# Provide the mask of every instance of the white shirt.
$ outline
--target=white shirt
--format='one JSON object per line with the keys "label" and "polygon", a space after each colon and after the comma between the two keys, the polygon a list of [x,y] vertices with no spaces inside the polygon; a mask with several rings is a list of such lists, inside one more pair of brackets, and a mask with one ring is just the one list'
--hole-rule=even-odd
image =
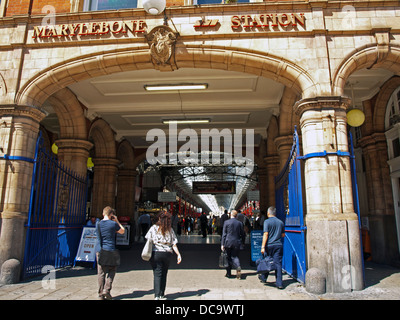
{"label": "white shirt", "polygon": [[163,236],[160,229],[158,225],[153,225],[149,230],[146,235],[145,238],[147,239],[151,239],[153,243],[153,251],[169,252],[173,252],[172,246],[178,243],[177,237],[176,237],[175,233],[171,227],[171,230],[165,233],[165,236]]}

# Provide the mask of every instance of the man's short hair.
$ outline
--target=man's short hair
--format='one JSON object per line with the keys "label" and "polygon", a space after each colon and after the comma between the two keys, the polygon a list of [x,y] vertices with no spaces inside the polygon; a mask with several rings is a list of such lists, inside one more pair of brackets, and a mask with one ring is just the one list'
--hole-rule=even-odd
{"label": "man's short hair", "polygon": [[103,215],[110,216],[111,214],[115,214],[115,210],[109,206],[106,206],[103,210]]}
{"label": "man's short hair", "polygon": [[276,208],[272,206],[268,208],[268,214],[273,215],[271,216],[276,216]]}
{"label": "man's short hair", "polygon": [[236,217],[238,213],[236,210],[232,210],[231,212],[231,216]]}

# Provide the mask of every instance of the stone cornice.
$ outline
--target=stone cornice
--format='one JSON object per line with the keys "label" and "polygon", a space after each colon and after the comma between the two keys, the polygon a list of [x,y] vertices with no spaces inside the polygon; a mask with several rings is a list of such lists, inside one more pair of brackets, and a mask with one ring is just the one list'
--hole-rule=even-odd
{"label": "stone cornice", "polygon": [[[308,1],[300,1],[260,2],[212,5],[214,4],[204,5],[197,5],[175,6],[166,8],[166,13],[169,18],[175,15],[197,15],[234,14],[235,12],[256,11],[296,10],[306,10],[311,11],[315,8],[341,8],[345,6],[372,8],[377,7],[399,7],[400,1],[396,0],[360,0],[346,1],[310,0]],[[133,18],[158,19],[163,20],[163,15],[156,16],[146,13],[143,8],[128,9],[76,12],[62,13],[55,13],[56,18],[61,21],[66,22],[74,20],[97,20],[127,18]],[[42,14],[34,15],[23,14],[10,17],[4,17],[0,18],[0,25],[5,25],[27,23],[40,23],[46,15]]]}

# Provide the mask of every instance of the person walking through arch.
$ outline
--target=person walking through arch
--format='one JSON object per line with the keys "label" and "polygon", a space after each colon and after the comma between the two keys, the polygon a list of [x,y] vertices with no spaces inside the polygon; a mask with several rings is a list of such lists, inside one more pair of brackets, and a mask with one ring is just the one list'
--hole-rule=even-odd
{"label": "person walking through arch", "polygon": [[232,277],[231,272],[232,268],[235,268],[237,272],[236,276],[237,280],[241,278],[241,266],[239,258],[239,254],[241,245],[244,241],[245,237],[243,223],[236,219],[237,214],[237,210],[232,210],[230,219],[224,222],[221,243],[221,250],[226,251],[228,258],[228,263],[229,265],[226,269],[226,274],[225,276],[229,278]]}
{"label": "person walking through arch", "polygon": [[[282,264],[283,248],[283,244],[281,240],[285,235],[284,231],[285,231],[284,223],[276,217],[276,207],[269,207],[267,213],[268,218],[264,221],[262,246],[261,249],[261,253],[272,257],[276,268],[275,272],[276,280],[276,287],[279,289],[283,289],[282,276]],[[260,275],[260,280],[265,283],[269,274],[270,273],[265,273]]]}
{"label": "person walking through arch", "polygon": [[152,254],[150,261],[153,270],[154,282],[154,290],[155,300],[166,300],[165,292],[167,279],[167,275],[173,251],[177,254],[177,263],[180,264],[182,260],[180,253],[177,246],[178,241],[174,231],[171,225],[171,215],[166,212],[162,212],[159,217],[157,222],[150,228],[145,237],[146,239],[150,239],[153,243]]}
{"label": "person walking through arch", "polygon": [[116,234],[125,234],[125,229],[118,220],[114,209],[107,205],[103,210],[103,219],[96,224],[96,231],[100,246],[95,246],[100,248],[100,252],[96,252],[98,276],[98,282],[99,288],[98,290],[99,298],[103,300],[111,300],[112,298],[111,293],[112,285],[116,272],[116,270],[119,264],[119,253],[116,248]]}

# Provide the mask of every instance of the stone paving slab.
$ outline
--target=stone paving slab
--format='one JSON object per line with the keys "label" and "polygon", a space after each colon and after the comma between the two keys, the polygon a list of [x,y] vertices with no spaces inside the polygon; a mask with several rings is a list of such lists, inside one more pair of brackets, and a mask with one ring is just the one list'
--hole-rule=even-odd
{"label": "stone paving slab", "polygon": [[[183,261],[181,265],[177,265],[175,261],[172,262],[168,275],[166,295],[169,300],[196,300],[200,301],[213,300],[233,300],[237,301],[250,300],[391,300],[400,300],[400,269],[371,263],[367,263],[365,271],[367,287],[363,290],[349,293],[314,295],[306,292],[304,286],[287,275],[283,276],[284,290],[279,290],[274,285],[275,278],[272,274],[268,279],[268,283],[264,284],[259,281],[255,269],[245,257],[248,252],[242,252],[242,280],[224,278],[225,271],[215,267],[219,252],[213,247],[202,251],[197,247],[181,246],[181,251],[183,255]],[[43,280],[44,275],[16,284],[0,286],[0,300],[97,300],[97,270],[81,265],[73,268],[67,267],[56,271],[56,279],[53,285]],[[140,257],[141,246],[136,246],[129,250],[120,250],[123,263],[118,270],[113,286],[112,293],[115,300],[134,300],[141,301],[154,299],[152,271],[148,262],[144,262]]]}

